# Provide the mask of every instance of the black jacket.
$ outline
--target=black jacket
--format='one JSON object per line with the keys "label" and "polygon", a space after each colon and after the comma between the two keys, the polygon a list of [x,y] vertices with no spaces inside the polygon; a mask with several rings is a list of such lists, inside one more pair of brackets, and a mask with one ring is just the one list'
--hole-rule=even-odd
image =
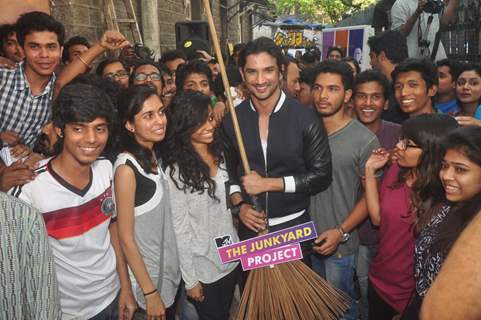
{"label": "black jacket", "polygon": [[[294,177],[296,189],[294,193],[270,192],[259,196],[260,204],[270,218],[285,216],[308,208],[309,202],[309,196],[323,191],[330,185],[332,177],[331,158],[327,134],[319,115],[314,111],[304,106],[296,100],[282,95],[269,120],[269,130],[267,146],[267,163],[265,163],[260,139],[258,123],[258,115],[248,99],[235,108],[250,167],[262,176],[275,178],[290,176]],[[223,129],[225,136],[225,154],[230,183],[241,186],[240,179],[243,173],[237,144],[230,115],[226,115],[223,124]]]}

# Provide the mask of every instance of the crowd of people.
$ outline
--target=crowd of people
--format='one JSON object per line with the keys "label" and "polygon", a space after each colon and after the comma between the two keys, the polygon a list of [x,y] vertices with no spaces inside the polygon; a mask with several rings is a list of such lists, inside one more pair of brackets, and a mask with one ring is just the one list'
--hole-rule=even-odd
{"label": "crowd of people", "polygon": [[[446,301],[458,273],[457,264],[467,254],[481,253],[480,242],[466,244],[467,239],[478,239],[481,204],[481,66],[444,59],[415,58],[402,31],[386,31],[369,38],[371,70],[361,70],[357,61],[336,47],[330,48],[324,61],[312,51],[296,58],[288,56],[268,37],[235,46],[226,66],[231,88],[223,86],[218,62],[206,47],[165,52],[157,62],[148,48],[130,44],[120,32],[107,30],[94,45],[79,35],[65,41],[64,25],[45,13],[31,12],[21,15],[16,24],[0,27],[0,204],[0,319],[176,319],[229,320],[236,287],[242,292],[247,276],[236,261],[222,265],[217,250],[219,236],[224,244],[255,237],[259,232],[279,230],[313,220],[317,231],[317,240],[302,243],[303,262],[349,297],[345,319],[379,320],[437,318],[438,302]],[[465,262],[462,283],[470,285],[450,312],[466,312],[462,302],[474,301],[481,291],[476,269],[480,260]],[[245,173],[225,95],[230,90],[251,171]],[[469,312],[480,315],[480,303]]]}

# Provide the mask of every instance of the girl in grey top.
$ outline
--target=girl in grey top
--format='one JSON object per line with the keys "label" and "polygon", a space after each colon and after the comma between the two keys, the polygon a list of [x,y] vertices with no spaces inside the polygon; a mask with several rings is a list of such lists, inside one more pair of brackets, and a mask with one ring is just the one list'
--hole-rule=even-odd
{"label": "girl in grey top", "polygon": [[165,133],[167,121],[162,102],[154,90],[146,86],[136,86],[125,91],[119,106],[119,114],[123,125],[122,132],[123,153],[119,154],[115,164],[114,189],[117,211],[120,243],[128,263],[133,292],[139,306],[134,319],[174,319],[173,303],[180,280],[180,274],[175,237],[173,230],[172,219],[169,202],[169,191],[166,178],[153,152],[154,145],[165,137]]}
{"label": "girl in grey top", "polygon": [[181,270],[188,296],[193,301],[200,319],[228,319],[230,306],[237,278],[237,263],[222,264],[216,249],[215,237],[223,237],[237,243],[238,239],[233,223],[232,217],[226,203],[226,182],[228,177],[223,165],[222,145],[215,132],[216,125],[210,105],[210,98],[199,92],[187,91],[175,98],[169,110],[169,127],[166,140],[163,144],[163,153],[167,166],[166,172],[169,182],[174,228],[177,239]]}

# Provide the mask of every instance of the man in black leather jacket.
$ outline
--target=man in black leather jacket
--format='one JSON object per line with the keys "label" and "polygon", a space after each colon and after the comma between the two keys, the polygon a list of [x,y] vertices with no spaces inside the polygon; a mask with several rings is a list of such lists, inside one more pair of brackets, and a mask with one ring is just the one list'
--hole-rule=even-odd
{"label": "man in black leather jacket", "polygon": [[[257,232],[267,227],[269,231],[278,230],[305,222],[310,220],[308,210],[309,196],[325,190],[331,184],[331,154],[325,129],[322,122],[316,112],[304,106],[295,99],[290,98],[281,90],[282,68],[283,57],[280,49],[270,38],[260,38],[248,43],[239,56],[239,69],[251,97],[236,107],[236,111],[251,170],[248,174],[243,172],[231,118],[226,116],[223,123],[226,145],[225,155],[230,178],[230,188],[231,202],[238,211],[240,221],[239,236],[243,239],[255,236]],[[248,199],[248,195],[257,197],[259,206],[255,210]]]}

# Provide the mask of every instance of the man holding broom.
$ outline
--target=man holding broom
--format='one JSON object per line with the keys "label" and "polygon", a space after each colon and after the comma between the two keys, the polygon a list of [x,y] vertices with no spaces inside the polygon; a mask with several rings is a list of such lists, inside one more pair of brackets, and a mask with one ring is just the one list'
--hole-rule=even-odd
{"label": "man holding broom", "polygon": [[[260,38],[248,43],[239,56],[239,69],[251,97],[235,108],[251,170],[243,173],[239,155],[239,148],[235,139],[233,124],[230,117],[225,117],[223,127],[226,138],[226,158],[230,179],[230,193],[234,211],[238,213],[240,222],[239,235],[242,240],[252,237],[265,230],[272,231],[278,230],[310,221],[308,210],[309,196],[324,190],[331,184],[331,155],[326,132],[320,119],[313,110],[307,108],[294,99],[287,97],[280,86],[283,71],[283,58],[281,50],[270,38]],[[254,206],[249,196],[255,196]],[[309,246],[304,245],[303,252]],[[310,256],[305,253],[304,257]]]}

